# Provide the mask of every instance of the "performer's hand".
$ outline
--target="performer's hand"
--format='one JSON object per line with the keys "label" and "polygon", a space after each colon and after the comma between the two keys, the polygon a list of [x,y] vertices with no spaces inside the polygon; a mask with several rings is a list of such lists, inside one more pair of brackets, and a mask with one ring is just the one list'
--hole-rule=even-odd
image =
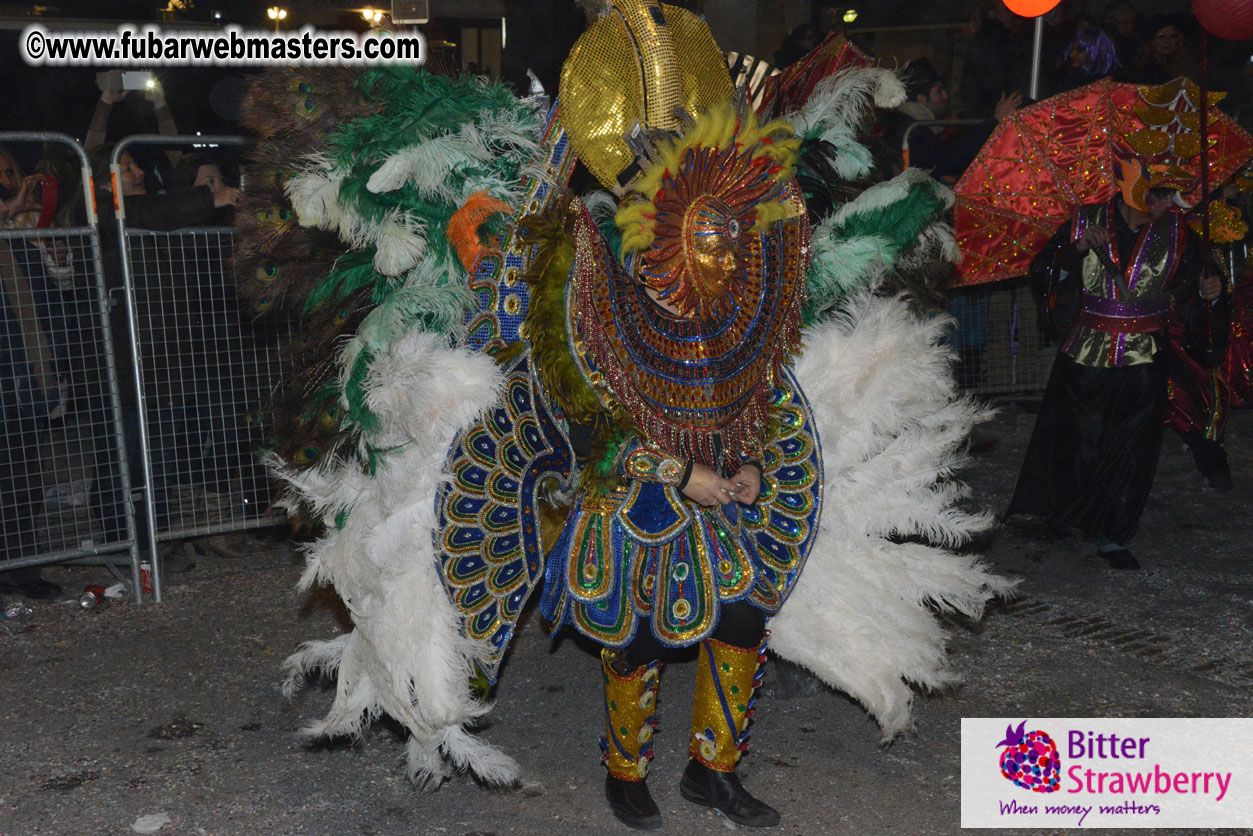
{"label": "performer's hand", "polygon": [[761,486],[761,470],[754,464],[744,464],[730,480],[737,486],[738,490],[735,496],[735,500],[745,505],[752,505],[759,495]]}
{"label": "performer's hand", "polygon": [[999,122],[1022,105],[1022,94],[1016,90],[1007,95],[1003,93],[995,107],[994,105],[993,116],[994,120]]}
{"label": "performer's hand", "polygon": [[1213,301],[1218,298],[1222,290],[1222,281],[1216,276],[1211,274],[1203,276],[1199,284],[1199,292],[1202,298],[1207,301]]}
{"label": "performer's hand", "polygon": [[697,463],[693,468],[687,483],[681,492],[688,498],[707,508],[720,504],[725,505],[738,498],[737,494],[740,489],[733,481],[722,478],[713,470],[707,466]]}
{"label": "performer's hand", "polygon": [[1089,226],[1075,244],[1077,250],[1081,253],[1098,246],[1102,247],[1108,245],[1109,241],[1109,235],[1108,230],[1103,227],[1093,226]]}

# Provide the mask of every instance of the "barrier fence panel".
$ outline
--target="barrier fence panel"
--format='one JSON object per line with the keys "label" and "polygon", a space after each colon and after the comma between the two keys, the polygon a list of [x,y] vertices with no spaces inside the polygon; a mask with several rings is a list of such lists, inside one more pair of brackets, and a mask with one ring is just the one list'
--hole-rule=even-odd
{"label": "barrier fence panel", "polygon": [[[272,498],[272,486],[257,454],[266,434],[261,419],[269,392],[281,377],[280,350],[286,331],[258,326],[240,310],[232,268],[233,230],[225,226],[204,226],[167,231],[140,230],[118,217],[120,252],[131,309],[129,318],[134,356],[135,435],[139,440],[146,501],[139,537],[143,548],[154,557],[153,599],[161,601],[160,569],[155,558],[160,543],[269,525],[271,521],[262,517]],[[238,144],[237,137],[161,137],[163,144],[191,143]],[[115,163],[131,144],[157,142],[158,138],[144,136],[127,139],[114,152]]]}
{"label": "barrier fence panel", "polygon": [[1043,332],[1038,319],[1037,308],[1024,278],[954,290],[948,311],[958,319],[950,340],[960,356],[956,371],[959,385],[969,392],[994,397],[1040,394],[1045,387],[1059,345]]}
{"label": "barrier fence panel", "polygon": [[3,515],[0,571],[103,554],[130,565],[132,589],[140,589],[140,571],[122,431],[118,381],[98,230],[90,213],[88,165],[84,152],[72,138],[58,134],[0,133],[0,143],[40,159],[39,170],[56,178],[40,187],[43,210],[16,217],[14,227],[0,229],[0,511]]}

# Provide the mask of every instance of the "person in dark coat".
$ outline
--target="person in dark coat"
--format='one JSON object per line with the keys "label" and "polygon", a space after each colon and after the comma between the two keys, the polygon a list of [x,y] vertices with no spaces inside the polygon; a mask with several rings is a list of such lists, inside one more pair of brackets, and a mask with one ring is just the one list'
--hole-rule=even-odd
{"label": "person in dark coat", "polygon": [[990,0],[968,48],[958,91],[965,112],[973,118],[992,117],[1000,101],[1016,93],[1020,99],[1029,89],[1032,46],[1028,27],[1023,25],[1023,19],[1012,12],[999,0]]}
{"label": "person in dark coat", "polygon": [[1145,28],[1147,39],[1141,46],[1135,58],[1134,77],[1132,81],[1140,84],[1153,85],[1163,84],[1181,76],[1196,78],[1198,73],[1189,48],[1189,36],[1193,29],[1193,21],[1188,15],[1156,15],[1150,18]]}
{"label": "person in dark coat", "polygon": [[928,122],[945,119],[949,113],[949,93],[943,78],[928,59],[922,58],[908,63],[903,70],[907,99],[889,118],[885,130],[885,140],[892,151],[901,153],[903,167],[928,168],[937,179],[959,177],[970,164],[999,121],[1014,110],[1022,101],[1018,94],[1002,97],[990,118],[977,125],[949,129],[939,125],[925,125],[910,129],[918,122]]}
{"label": "person in dark coat", "polygon": [[1203,254],[1200,239],[1189,230],[1181,213],[1169,211],[1171,191],[1149,190],[1144,209],[1130,205],[1121,195],[1108,203],[1080,207],[1031,265],[1047,319],[1061,319],[1066,334],[1051,373],[1007,517],[1022,513],[1043,517],[1059,535],[1075,527],[1097,543],[1097,554],[1117,570],[1139,569],[1139,562],[1129,549],[1151,488],[1163,436],[1167,393],[1168,326],[1175,315],[1193,347],[1214,354],[1225,330],[1213,326],[1225,317],[1221,282],[1213,275],[1202,276]]}

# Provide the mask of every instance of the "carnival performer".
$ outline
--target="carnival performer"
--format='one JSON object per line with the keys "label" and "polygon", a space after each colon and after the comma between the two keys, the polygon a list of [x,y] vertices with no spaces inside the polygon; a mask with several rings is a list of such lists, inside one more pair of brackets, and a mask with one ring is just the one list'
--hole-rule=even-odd
{"label": "carnival performer", "polygon": [[1150,188],[1139,160],[1129,157],[1121,162],[1121,192],[1107,203],[1080,206],[1033,263],[1032,274],[1057,276],[1054,310],[1076,312],[1054,364],[1007,516],[1030,513],[1046,518],[1059,533],[1075,527],[1097,542],[1097,554],[1114,569],[1135,570],[1141,565],[1129,548],[1150,491],[1162,440],[1167,394],[1168,322],[1174,311],[1189,344],[1206,357],[1219,348],[1225,321],[1221,280],[1202,271],[1205,260],[1200,240],[1188,228],[1182,212],[1171,211],[1179,183]]}
{"label": "carnival performer", "polygon": [[[623,265],[603,244],[587,209],[572,209],[576,253],[564,307],[548,318],[537,303],[527,328],[542,376],[554,379],[549,391],[571,425],[571,441],[584,477],[561,538],[549,556],[542,612],[556,628],[567,623],[604,645],[606,798],[619,821],[636,828],[657,827],[661,817],[645,783],[660,662],[667,647],[699,645],[698,682],[692,717],[690,760],[679,788],[686,799],[719,809],[735,823],[766,827],[779,823],[779,813],[744,790],[736,775],[764,650],[765,622],[785,600],[805,554],[783,546],[770,554],[746,531],[773,513],[792,517],[785,525],[801,536],[810,522],[782,508],[776,491],[756,507],[767,460],[773,473],[784,461],[766,443],[782,434],[778,421],[800,403],[784,371],[798,347],[808,228],[792,175],[799,141],[785,122],[758,125],[753,112],[733,106],[729,81],[705,109],[679,122],[679,98],[648,114],[650,130],[683,132],[663,138],[642,157],[648,169],[631,187],[616,217],[629,259]],[[560,97],[576,152],[610,186],[621,174],[588,129],[605,114],[590,90],[601,82],[594,56],[625,33],[609,20],[583,37],[567,63]],[[660,34],[642,6],[625,18],[629,30],[654,43]],[[572,361],[579,373],[559,378],[551,365]],[[817,480],[800,493],[816,500]]]}
{"label": "carnival performer", "polygon": [[1234,487],[1225,445],[1225,429],[1230,409],[1250,404],[1249,347],[1249,292],[1245,242],[1249,229],[1245,196],[1253,184],[1241,171],[1219,191],[1221,197],[1209,202],[1207,224],[1198,212],[1193,213],[1189,224],[1195,233],[1204,234],[1206,224],[1216,267],[1224,279],[1229,322],[1225,332],[1227,349],[1217,364],[1209,357],[1198,357],[1187,342],[1177,317],[1171,320],[1172,362],[1168,387],[1167,425],[1175,430],[1191,452],[1198,470],[1212,490],[1224,494]]}
{"label": "carnival performer", "polygon": [[[858,137],[871,102],[891,108],[904,98],[901,82],[834,35],[762,89],[733,88],[725,59],[700,17],[650,0],[590,3],[590,24],[567,58],[552,109],[477,78],[447,79],[405,67],[369,68],[348,86],[326,70],[274,71],[254,90],[245,114],[260,138],[241,212],[241,292],[261,314],[291,306],[301,313],[273,462],[291,488],[287,501],[323,523],[302,584],[332,583],[354,619],[351,633],[305,645],[286,662],[291,689],[309,672],[338,675],[336,703],[310,734],[356,734],[382,712],[405,724],[410,777],[430,788],[464,768],[492,786],[517,782],[522,767],[473,733],[532,592],[553,630],[574,629],[603,646],[605,794],[613,815],[635,829],[661,825],[647,782],[662,661],[672,648],[700,646],[682,796],[750,827],[778,824],[779,813],[744,789],[735,772],[746,745],[768,630],[772,650],[865,703],[889,738],[909,727],[910,685],[938,688],[953,681],[933,607],[978,615],[987,600],[1012,586],[953,548],[990,524],[990,515],[958,506],[965,490],[950,478],[980,407],[956,394],[942,320],[919,316],[898,293],[874,293],[886,280],[952,262],[951,193],[919,170],[868,186],[874,158]],[[576,162],[601,188],[576,194]]]}

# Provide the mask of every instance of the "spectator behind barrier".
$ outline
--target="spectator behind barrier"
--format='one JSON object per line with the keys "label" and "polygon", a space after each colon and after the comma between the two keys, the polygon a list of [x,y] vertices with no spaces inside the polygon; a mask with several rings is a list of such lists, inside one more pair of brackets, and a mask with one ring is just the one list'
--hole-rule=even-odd
{"label": "spectator behind barrier", "polygon": [[1116,53],[1123,64],[1125,71],[1129,73],[1141,43],[1141,32],[1142,22],[1140,13],[1132,2],[1118,2],[1111,5],[1106,12],[1104,30],[1114,44]]}
{"label": "spectator behind barrier", "polygon": [[[237,204],[240,193],[236,188],[224,186],[215,193],[207,184],[175,189],[164,194],[152,195],[147,192],[144,172],[129,151],[124,151],[119,159],[120,186],[125,205],[125,214],[128,227],[164,231],[204,225],[212,219],[215,210]],[[105,145],[92,152],[93,175],[97,188],[107,200],[97,200],[101,211],[101,228],[111,227],[113,197],[110,168],[113,145]]]}
{"label": "spectator behind barrier", "polygon": [[[175,166],[172,183],[176,189],[203,186],[208,187],[215,197],[229,187],[226,182],[219,164],[207,154],[191,153],[183,156]],[[233,213],[233,204],[217,210],[206,225],[230,225]]]}
{"label": "spectator behind barrier", "polygon": [[1029,88],[1031,51],[1029,28],[1023,25],[1023,19],[1012,12],[999,0],[989,0],[981,13],[981,18],[966,54],[963,72],[958,90],[964,113],[973,118],[994,117],[998,103],[1017,93],[1018,103]]}
{"label": "spectator behind barrier", "polygon": [[1079,30],[1067,46],[1062,56],[1064,63],[1051,94],[1057,94],[1080,87],[1112,74],[1121,67],[1114,43],[1102,29],[1095,27],[1084,27]]}
{"label": "spectator behind barrier", "polygon": [[[109,124],[115,105],[127,99],[129,94],[136,91],[121,89],[122,70],[111,70],[102,74],[107,80],[100,82],[101,94],[84,140],[84,147],[89,156],[108,142]],[[146,190],[153,193],[165,192],[169,187],[171,169],[177,165],[184,153],[178,148],[168,148],[163,155],[153,155],[148,163],[151,170],[146,176]],[[151,103],[158,133],[163,136],[176,136],[178,131],[174,118],[164,97],[163,89],[159,81],[154,78],[151,86],[140,95]],[[133,97],[132,102],[138,101],[138,97]]]}
{"label": "spectator behind barrier", "polygon": [[[925,57],[908,63],[902,72],[905,78],[907,99],[889,118],[885,130],[885,139],[894,154],[901,154],[902,166],[929,169],[936,178],[953,180],[959,177],[970,164],[999,121],[1018,107],[1022,97],[1016,92],[1002,96],[993,111],[993,116],[980,124],[956,129],[947,129],[943,126],[930,126],[909,130],[915,122],[945,119],[949,111],[949,94],[943,78]],[[903,154],[904,137],[909,136],[908,159]]]}
{"label": "spectator behind barrier", "polygon": [[[32,556],[36,548],[35,522],[42,507],[40,456],[41,438],[48,421],[61,417],[65,404],[65,392],[53,339],[59,294],[44,270],[40,249],[24,241],[0,240],[0,558],[6,561]],[[0,228],[12,228],[42,205],[36,197],[42,174],[23,176],[14,156],[0,146]],[[16,592],[34,599],[53,599],[62,592],[59,586],[43,579],[40,568],[31,566],[0,572],[0,591]]]}
{"label": "spectator behind barrier", "polygon": [[1145,29],[1147,38],[1141,45],[1136,55],[1134,83],[1153,85],[1165,83],[1181,76],[1198,77],[1197,69],[1192,60],[1187,40],[1194,27],[1194,21],[1189,15],[1177,14],[1163,14],[1150,17]]}
{"label": "spectator behind barrier", "polygon": [[[198,300],[202,289],[183,286],[186,277],[175,270],[166,241],[141,235],[130,241],[132,281],[137,301],[154,314],[152,337],[160,342],[160,350],[143,352],[141,359],[150,425],[152,488],[158,530],[168,527],[170,513],[165,500],[173,486],[205,468],[198,458],[205,443],[205,426],[225,426],[220,414],[211,414],[213,393],[203,391],[208,384],[198,370],[186,367],[194,359],[202,360],[205,332]],[[193,185],[153,196],[146,191],[144,172],[128,151],[119,157],[119,186],[124,204],[127,228],[167,231],[212,224],[216,210],[237,205],[239,189],[223,185],[215,193],[209,185]],[[110,289],[123,286],[109,165],[113,146],[103,146],[92,153],[93,171],[98,194],[106,277]],[[107,528],[119,520],[123,511],[117,461],[98,461],[93,500]],[[143,481],[138,434],[138,400],[130,373],[120,374],[124,423],[133,483]],[[168,571],[179,572],[195,566],[188,556],[178,554],[181,543],[164,543],[161,554]],[[124,305],[113,302],[112,328],[116,335],[128,334]],[[132,368],[128,339],[113,340],[120,353],[116,363],[119,370]],[[145,525],[139,525],[140,550],[148,549]],[[214,447],[239,447],[235,441],[215,439]]]}
{"label": "spectator behind barrier", "polygon": [[821,39],[818,29],[810,24],[799,24],[784,39],[780,48],[775,54],[776,69],[783,69],[802,59],[817,46]]}
{"label": "spectator behind barrier", "polygon": [[12,228],[26,219],[18,219],[20,215],[37,211],[41,205],[36,194],[43,177],[38,173],[24,176],[15,156],[6,148],[0,145],[0,228]]}

